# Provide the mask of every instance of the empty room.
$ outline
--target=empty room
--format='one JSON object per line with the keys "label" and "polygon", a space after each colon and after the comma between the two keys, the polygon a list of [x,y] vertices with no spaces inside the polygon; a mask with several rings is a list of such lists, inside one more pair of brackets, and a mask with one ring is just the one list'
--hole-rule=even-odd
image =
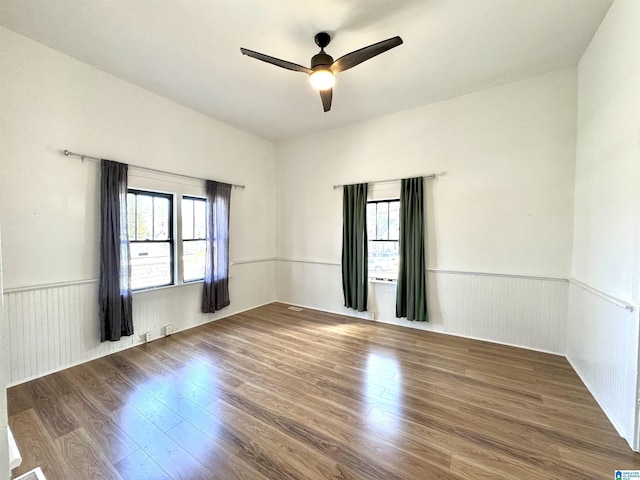
{"label": "empty room", "polygon": [[349,480],[640,479],[640,0],[186,0],[0,0],[0,429],[0,478],[13,480],[340,479]]}

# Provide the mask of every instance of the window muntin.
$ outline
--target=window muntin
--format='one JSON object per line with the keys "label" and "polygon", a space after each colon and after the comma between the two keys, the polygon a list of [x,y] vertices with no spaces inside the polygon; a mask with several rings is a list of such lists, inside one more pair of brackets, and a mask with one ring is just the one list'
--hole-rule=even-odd
{"label": "window muntin", "polygon": [[203,198],[188,196],[183,196],[182,201],[182,229],[183,251],[183,279],[184,283],[202,280],[204,279],[206,244],[206,202]]}
{"label": "window muntin", "polygon": [[128,229],[131,263],[131,290],[140,290],[170,285],[174,285],[174,251],[173,228],[173,196],[170,194],[139,190],[129,189],[127,196]]}
{"label": "window muntin", "polygon": [[398,272],[399,236],[399,199],[377,200],[367,202],[367,225],[368,247],[368,272],[370,278],[386,280],[396,280]]}

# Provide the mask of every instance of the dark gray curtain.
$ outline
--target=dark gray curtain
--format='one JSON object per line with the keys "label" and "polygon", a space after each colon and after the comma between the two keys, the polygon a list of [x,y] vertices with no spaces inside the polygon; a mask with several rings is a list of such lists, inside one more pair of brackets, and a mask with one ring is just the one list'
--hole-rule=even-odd
{"label": "dark gray curtain", "polygon": [[232,186],[228,184],[207,180],[206,185],[207,226],[206,231],[206,240],[207,244],[205,266],[205,274],[202,298],[202,313],[214,313],[230,304],[228,280],[229,262],[229,219],[231,190]]}
{"label": "dark gray curtain", "polygon": [[399,268],[397,286],[396,317],[405,317],[409,320],[428,321],[426,290],[425,234],[423,177],[403,179],[401,183],[400,206]]}
{"label": "dark gray curtain", "polygon": [[101,160],[101,226],[100,249],[99,312],[101,342],[107,341],[118,341],[123,336],[129,336],[133,334],[132,306],[132,299],[130,275],[130,260],[127,227],[127,189],[128,165],[106,160]]}
{"label": "dark gray curtain", "polygon": [[355,309],[359,311],[366,311],[368,300],[368,249],[366,219],[367,197],[367,183],[343,186],[343,232],[342,255],[342,270],[343,292],[346,307]]}

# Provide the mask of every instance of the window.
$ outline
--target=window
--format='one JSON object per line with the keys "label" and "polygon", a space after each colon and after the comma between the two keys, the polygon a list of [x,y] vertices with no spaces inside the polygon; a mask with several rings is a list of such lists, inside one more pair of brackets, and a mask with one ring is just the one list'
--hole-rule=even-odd
{"label": "window", "polygon": [[368,270],[370,278],[385,280],[396,280],[398,272],[399,221],[399,199],[379,200],[367,202],[367,214],[368,258]]}
{"label": "window", "polygon": [[174,252],[173,229],[173,196],[169,194],[129,189],[127,197],[128,219],[128,233],[130,246],[131,266],[131,284],[132,290],[138,290],[170,285],[174,284],[174,264],[173,260]]}
{"label": "window", "polygon": [[182,199],[182,229],[183,251],[183,265],[184,269],[183,282],[190,282],[204,279],[206,244],[206,204],[205,199],[196,197],[184,196]]}

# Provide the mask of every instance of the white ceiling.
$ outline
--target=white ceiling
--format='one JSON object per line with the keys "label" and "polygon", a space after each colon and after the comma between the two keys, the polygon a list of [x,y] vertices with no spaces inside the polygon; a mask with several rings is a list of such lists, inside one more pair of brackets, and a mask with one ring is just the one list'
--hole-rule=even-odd
{"label": "white ceiling", "polygon": [[[576,64],[613,0],[123,0],[0,0],[0,23],[10,29],[121,78],[219,120],[269,140],[279,141],[338,127]],[[310,88],[305,74],[282,69],[241,55],[240,46],[307,66],[318,49],[312,37],[319,31],[328,31],[334,37],[326,52],[335,57],[399,34],[406,43],[338,75],[331,112],[324,113],[318,93]]]}

